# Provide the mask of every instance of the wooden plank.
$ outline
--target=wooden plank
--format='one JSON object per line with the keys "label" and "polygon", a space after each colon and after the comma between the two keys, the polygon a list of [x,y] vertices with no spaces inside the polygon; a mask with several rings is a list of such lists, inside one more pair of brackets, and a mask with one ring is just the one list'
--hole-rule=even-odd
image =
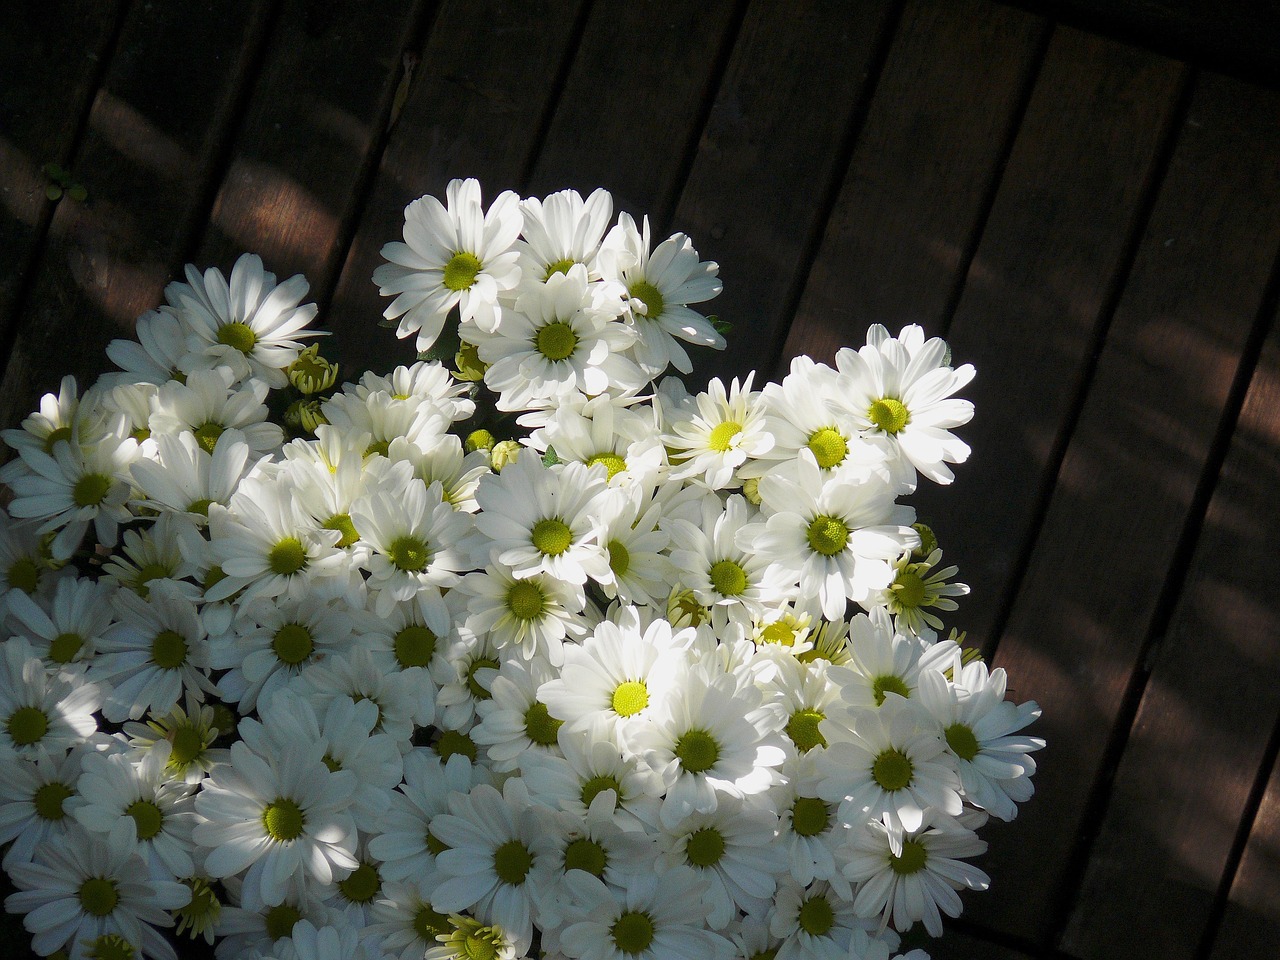
{"label": "wooden plank", "polygon": [[364,369],[387,369],[414,358],[412,341],[397,341],[393,332],[377,326],[386,303],[371,280],[385,242],[402,239],[404,206],[423,195],[443,196],[449,179],[475,177],[481,181],[485,205],[502,190],[517,188],[555,89],[559,65],[569,51],[582,0],[555,5],[507,0],[445,0],[437,15],[402,112],[384,152],[378,176],[343,266],[333,300],[321,316],[337,335],[328,351],[353,375]]}
{"label": "wooden plank", "polygon": [[226,273],[242,251],[259,253],[267,268],[282,279],[302,272],[312,284],[312,297],[330,288],[345,252],[344,229],[354,215],[366,161],[381,141],[396,86],[403,72],[402,54],[419,19],[424,0],[386,0],[352,17],[349,9],[318,23],[314,21],[315,5],[307,0],[287,0],[276,24],[247,111],[195,259],[200,266],[220,266]]}
{"label": "wooden plank", "polygon": [[[575,188],[584,196],[599,186],[613,194],[615,211],[626,211],[637,217],[648,214],[656,226],[666,222],[682,182],[684,158],[696,141],[703,104],[712,97],[719,51],[731,39],[737,16],[738,0],[604,0],[593,5],[567,81],[525,191],[537,197],[559,189]],[[626,56],[618,56],[619,38],[625,38]]]}
{"label": "wooden plank", "polygon": [[[671,225],[692,237],[702,258],[720,262],[724,293],[705,307],[734,325],[727,354],[699,351],[691,384],[773,367],[798,288],[808,267],[807,258],[821,231],[829,195],[846,162],[838,156],[850,127],[864,107],[897,5],[886,0],[848,5],[837,19],[823,3],[809,0],[785,4],[754,4],[747,13]],[[824,109],[797,109],[820,99]]]}
{"label": "wooden plank", "polygon": [[[997,944],[977,935],[952,929],[951,921],[947,921],[943,937],[936,940],[927,936],[919,936],[913,933],[904,938],[900,952],[905,953],[909,948],[919,948],[926,951],[931,960],[1033,960],[1032,956],[1014,948]],[[990,894],[964,893],[965,903]]]}
{"label": "wooden plank", "polygon": [[[1280,407],[1280,332],[1271,338],[1254,373],[1173,620],[1160,642],[1064,942],[1080,957],[1111,956],[1123,944],[1129,957],[1190,958],[1211,918],[1221,881],[1280,710],[1274,666],[1280,663],[1280,601],[1270,569],[1280,510],[1275,498]],[[1233,192],[1232,201],[1199,222],[1193,243],[1205,244],[1196,260],[1213,269],[1208,246],[1217,240],[1222,275],[1192,302],[1202,313],[1186,314],[1183,324],[1197,328],[1191,336],[1174,327],[1161,333],[1169,342],[1159,351],[1194,350],[1213,386],[1179,378],[1168,380],[1160,416],[1185,421],[1178,407],[1203,407],[1208,415],[1228,384],[1238,321],[1225,322],[1213,313],[1246,312],[1255,301],[1259,278],[1280,246],[1280,134],[1273,121],[1280,112],[1280,97],[1208,77],[1187,126],[1205,140],[1192,170],[1201,181],[1218,182]],[[1184,448],[1167,464],[1194,483],[1194,464],[1178,431],[1171,435],[1161,424],[1157,435]],[[1160,556],[1140,555],[1158,572]]]}
{"label": "wooden plank", "polygon": [[[1268,955],[1280,940],[1280,764],[1273,764],[1271,774],[1228,896],[1225,912],[1213,943],[1210,960],[1254,960]],[[1274,476],[1274,432],[1269,462]],[[1280,398],[1273,396],[1272,404],[1280,404]]]}
{"label": "wooden plank", "polygon": [[32,268],[55,207],[45,194],[50,182],[41,169],[52,162],[66,169],[72,166],[72,152],[102,69],[101,61],[115,36],[122,2],[77,0],[59,5],[9,3],[0,8],[0,72],[6,78],[0,88],[0,212],[0,261],[7,266],[0,274],[0,348],[6,343],[20,292]]}
{"label": "wooden plank", "polygon": [[[1018,897],[989,897],[975,904],[975,918],[1005,933],[1042,942],[1052,934],[1070,894],[1072,852],[1093,828],[1091,803],[1117,722],[1126,724],[1125,695],[1160,610],[1165,580],[1179,555],[1179,540],[1196,517],[1196,497],[1246,343],[1254,326],[1280,242],[1280,166],[1277,162],[1276,96],[1210,75],[1198,86],[1060,469],[1045,520],[997,655],[1020,699],[1033,696],[1045,710],[1037,732],[1049,741],[1037,777],[1037,800],[1027,805],[1014,827],[994,835],[984,869],[1018,889]],[[1086,894],[1102,923],[1074,928],[1068,942],[1080,957],[1181,956],[1195,944],[1170,935],[1171,892],[1146,887],[1159,872],[1165,835],[1130,835],[1124,879]],[[1168,783],[1163,803],[1172,804],[1178,784]],[[1151,892],[1145,912],[1130,908]]]}
{"label": "wooden plank", "polygon": [[28,308],[19,320],[15,346],[0,386],[0,423],[16,424],[64,374],[75,374],[84,384],[107,366],[103,351],[109,339],[131,331],[136,316],[157,304],[200,220],[206,215],[204,196],[235,106],[238,85],[257,54],[274,2],[230,0],[217,5],[137,4],[130,7],[107,78],[95,98],[77,165],[93,190],[87,203],[60,202],[51,227],[51,238],[35,274]]}
{"label": "wooden plank", "polygon": [[1128,243],[1184,80],[1181,66],[1077,31],[1057,29],[1053,35],[947,334],[956,363],[974,363],[978,375],[963,393],[977,405],[975,419],[957,432],[975,451],[948,488],[926,483],[911,497],[922,520],[934,527],[948,561],[959,564],[961,578],[973,589],[950,621],[978,642],[991,641],[1037,516],[1041,490],[1051,477],[1058,438],[1076,403],[1077,388],[1088,369],[1113,286],[1125,266]]}
{"label": "wooden plank", "polygon": [[1048,25],[1041,19],[979,0],[912,0],[904,11],[861,134],[781,356],[783,365],[801,353],[829,363],[839,346],[860,346],[871,323],[883,323],[896,333],[906,323],[921,323],[933,334],[940,333],[973,240],[987,212],[991,188],[1003,162],[1010,126],[1017,118],[1032,71],[1037,68]]}

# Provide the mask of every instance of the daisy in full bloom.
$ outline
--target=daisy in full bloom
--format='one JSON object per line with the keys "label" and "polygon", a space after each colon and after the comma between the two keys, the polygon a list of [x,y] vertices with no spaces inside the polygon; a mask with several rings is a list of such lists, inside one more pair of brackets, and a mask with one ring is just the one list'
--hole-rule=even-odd
{"label": "daisy in full bloom", "polygon": [[848,899],[836,893],[827,882],[817,881],[805,887],[789,880],[780,885],[770,923],[770,934],[783,940],[776,952],[777,960],[888,960],[889,952],[898,945],[896,932],[884,930],[882,942],[867,933],[868,923],[858,917]]}
{"label": "daisy in full bloom", "polygon": [[103,578],[129,589],[146,599],[153,583],[165,583],[166,587],[194,597],[199,597],[199,588],[188,582],[198,574],[197,558],[203,557],[204,542],[194,519],[184,514],[169,513],[161,515],[153,524],[146,527],[125,530],[117,551],[102,564]]}
{"label": "daisy in full bloom", "polygon": [[539,685],[555,675],[547,660],[536,657],[528,661],[505,660],[489,686],[490,698],[477,703],[479,721],[470,732],[474,742],[485,749],[494,772],[510,772],[517,768],[521,756],[528,750],[558,752],[558,731],[563,722],[549,714],[547,706],[538,699]]}
{"label": "daisy in full bloom", "polygon": [[951,396],[971,381],[975,370],[969,363],[954,369],[949,365],[949,347],[939,338],[926,339],[918,325],[906,326],[896,339],[881,325],[871,326],[865,346],[857,350],[842,348],[835,357],[839,377],[831,400],[871,436],[887,438],[895,451],[905,483],[914,489],[916,471],[938,483],[950,483],[954,476],[947,463],[964,463],[970,448],[949,431],[970,421],[974,404]]}
{"label": "daisy in full bloom", "polygon": [[643,218],[641,229],[625,212],[603,241],[599,260],[604,278],[621,284],[627,290],[627,313],[638,334],[630,354],[651,378],[660,374],[671,364],[684,374],[693,370],[687,353],[677,340],[718,349],[725,348],[725,341],[707,318],[687,306],[709,300],[721,292],[717,263],[700,260],[689,238],[679,232],[652,249],[648,217]]}
{"label": "daisy in full bloom", "polygon": [[853,717],[860,709],[880,707],[890,693],[912,699],[919,685],[922,673],[932,669],[940,671],[948,668],[957,647],[953,641],[944,640],[926,647],[912,634],[896,629],[885,608],[877,607],[868,614],[858,614],[848,621],[848,662],[831,670],[829,674],[847,708],[847,717]]}
{"label": "daisy in full bloom", "polygon": [[922,635],[927,629],[940,630],[943,625],[942,620],[930,610],[951,611],[959,607],[953,598],[968,595],[969,589],[966,584],[948,582],[959,570],[954,566],[937,569],[943,553],[935,548],[921,560],[916,552],[906,553],[895,564],[894,580],[884,592],[870,599],[873,603],[879,600],[895,618],[895,623],[917,635]]}
{"label": "daisy in full bloom", "polygon": [[116,937],[116,956],[140,956],[176,960],[176,953],[156,927],[171,927],[174,922],[167,911],[184,906],[191,898],[191,889],[173,880],[152,880],[142,859],[127,846],[116,846],[89,834],[77,825],[60,842],[41,845],[31,863],[14,864],[8,871],[18,891],[5,898],[6,910],[25,914],[24,925],[32,935],[32,950],[46,956],[66,947],[76,957],[89,955],[85,942],[93,948]]}
{"label": "daisy in full bloom", "polygon": [[847,879],[859,885],[852,907],[860,918],[880,917],[881,932],[892,922],[897,930],[904,932],[917,920],[921,921],[933,937],[943,936],[941,914],[958,918],[963,907],[956,891],[962,889],[987,890],[990,878],[982,871],[961,859],[985,853],[988,844],[971,831],[930,809],[916,832],[906,833],[875,819],[850,831],[846,847],[847,861],[843,871]]}
{"label": "daisy in full bloom", "polygon": [[158,386],[198,368],[207,368],[217,365],[213,358],[195,357],[188,352],[186,341],[186,325],[170,306],[162,306],[138,316],[134,331],[135,339],[114,339],[106,346],[106,355],[122,371],[104,373],[99,381],[105,387],[146,383]]}
{"label": "daisy in full bloom", "polygon": [[207,523],[210,504],[216,503],[226,506],[250,466],[250,449],[239,429],[224,430],[215,440],[211,452],[189,431],[155,436],[157,459],[141,459],[130,467],[134,483],[144,496],[143,504],[150,509],[184,514],[202,526]]}
{"label": "daisy in full bloom", "polygon": [[215,720],[215,712],[212,706],[202,703],[188,692],[182,705],[177,705],[166,714],[151,714],[144,723],[128,722],[124,724],[124,731],[132,748],[138,752],[145,753],[161,745],[167,749],[166,776],[193,786],[198,784],[213,767],[228,760],[225,749],[212,747],[219,733]]}
{"label": "daisy in full bloom", "polygon": [[576,264],[566,273],[556,273],[542,284],[522,295],[494,333],[466,332],[476,342],[479,358],[488,365],[484,375],[485,384],[500,394],[496,402],[498,410],[519,410],[548,404],[556,398],[578,391],[593,396],[612,390],[639,389],[646,381],[639,368],[622,354],[636,337],[635,331],[615,319],[622,311],[621,300],[599,287],[588,287],[585,268]]}
{"label": "daisy in full bloom", "polygon": [[78,782],[85,755],[111,747],[105,735],[95,734],[68,750],[59,750],[52,753],[39,749],[31,759],[12,757],[5,761],[5,776],[0,779],[0,844],[10,844],[4,853],[3,866],[7,871],[15,863],[30,862],[38,849],[46,845],[56,846],[76,821],[72,814],[83,801],[79,794]]}
{"label": "daisy in full bloom", "polygon": [[10,750],[24,757],[33,758],[42,750],[51,753],[71,748],[98,730],[94,714],[101,706],[103,694],[99,686],[83,679],[80,675],[66,672],[50,674],[24,638],[11,638],[0,645],[0,750]]}
{"label": "daisy in full bloom", "polygon": [[476,497],[484,511],[476,518],[477,529],[491,541],[488,558],[511,569],[514,576],[521,579],[541,572],[578,587],[590,577],[597,579],[608,578],[608,553],[599,542],[598,518],[601,501],[610,496],[604,467],[589,468],[579,463],[567,463],[548,469],[537,456],[523,456],[499,474],[482,477]]}
{"label": "daisy in full bloom", "polygon": [[698,602],[712,611],[713,623],[717,628],[728,622],[746,624],[763,613],[764,603],[777,597],[778,591],[766,585],[766,569],[769,565],[770,554],[744,549],[741,534],[756,517],[756,512],[740,494],[731,495],[722,503],[717,496],[708,494],[699,504],[698,522],[677,518],[669,521],[666,527],[672,538],[671,562],[676,567],[679,584],[693,592]]}
{"label": "daisy in full bloom", "polygon": [[165,290],[166,299],[185,324],[188,351],[200,357],[207,358],[232,369],[240,381],[254,376],[275,388],[286,386],[285,370],[304,348],[299,339],[322,335],[320,331],[304,329],[317,313],[315,304],[300,304],[310,287],[304,276],[297,275],[277,286],[275,274],[265,271],[258,255],[244,254],[234,264],[229,281],[218,269],[210,268],[201,275],[191,264],[186,267],[187,283],[173,282]]}
{"label": "daisy in full bloom", "polygon": [[514,289],[520,280],[519,253],[514,247],[523,225],[518,196],[510,191],[500,194],[486,211],[482,209],[480,186],[476,179],[450,181],[446,190],[446,205],[430,195],[420,198],[405,208],[404,242],[390,242],[383,247],[382,254],[389,262],[376,268],[373,278],[383,295],[396,297],[383,313],[389,319],[400,318],[397,336],[403,338],[417,333],[417,351],[427,350],[440,335],[446,315],[456,306],[463,324],[475,323],[482,329],[493,330],[497,324],[499,295]]}
{"label": "daisy in full bloom", "polygon": [[[230,748],[230,763],[211,772],[195,801],[200,819],[193,831],[195,842],[210,849],[203,866],[212,878],[225,878],[244,873],[243,902],[248,909],[281,904],[292,887],[305,877],[324,888],[356,869],[356,829],[348,809],[358,784],[355,774],[346,770],[331,771],[323,761],[324,743],[295,742],[286,750],[257,752],[245,741],[237,741]],[[241,727],[251,731],[256,721],[244,720]]]}
{"label": "daisy in full bloom", "polygon": [[818,761],[825,778],[819,785],[819,797],[840,804],[839,817],[852,825],[867,819],[884,819],[887,824],[908,831],[919,830],[929,807],[951,816],[961,814],[960,781],[937,726],[917,704],[891,693],[879,710],[858,712],[851,729],[828,718],[821,727],[830,745]]}
{"label": "daisy in full bloom", "polygon": [[541,653],[556,667],[563,662],[564,639],[578,639],[586,633],[590,623],[584,615],[586,599],[582,588],[541,573],[519,578],[500,565],[491,565],[483,571],[466,575],[460,589],[470,597],[467,608],[466,629],[475,635],[483,636],[497,649],[515,648],[525,660]]}
{"label": "daisy in full bloom", "polygon": [[155,409],[149,420],[150,430],[157,438],[162,435],[190,432],[206,452],[212,453],[218,440],[226,430],[235,429],[254,454],[263,455],[277,450],[284,439],[282,429],[268,419],[268,411],[265,405],[268,389],[266,382],[254,379],[239,385],[230,384],[225,369],[194,371],[184,382],[172,381],[162,386],[155,402]]}
{"label": "daisy in full bloom", "polygon": [[895,505],[893,489],[870,473],[859,483],[846,478],[824,479],[813,456],[805,449],[788,470],[780,469],[760,480],[759,491],[767,521],[742,529],[739,544],[750,553],[770,559],[769,576],[782,588],[798,584],[801,595],[818,596],[824,617],[831,621],[842,618],[848,601],[862,602],[875,590],[885,589],[894,577],[891,562],[920,542],[918,534],[907,525],[915,518],[912,508]]}
{"label": "daisy in full bloom", "polygon": [[34,599],[23,591],[14,591],[6,600],[10,617],[10,630],[14,635],[26,638],[31,644],[33,652],[53,665],[66,666],[73,663],[87,663],[94,656],[103,635],[113,622],[114,617],[110,601],[115,589],[108,583],[64,575],[57,580],[51,598]]}
{"label": "daisy in full bloom", "polygon": [[661,960],[668,957],[696,957],[711,960],[730,960],[733,947],[730,941],[706,928],[706,915],[701,896],[705,883],[690,867],[679,865],[660,875],[654,873],[637,875],[624,889],[611,888],[587,871],[575,871],[566,875],[574,905],[560,939],[563,953],[576,960]]}
{"label": "daisy in full bloom", "polygon": [[778,734],[779,713],[761,704],[761,691],[744,675],[719,671],[715,666],[703,661],[684,672],[657,712],[652,723],[629,733],[628,746],[652,769],[660,775],[667,787],[660,814],[660,824],[669,829],[692,814],[714,812],[722,795],[741,797],[765,792],[774,783],[774,770],[786,758]]}
{"label": "daisy in full bloom", "polygon": [[936,670],[921,676],[920,703],[941,725],[948,750],[955,758],[965,799],[1003,821],[1013,820],[1017,812],[1016,803],[1028,800],[1034,791],[1030,779],[1037,766],[1030,754],[1046,745],[1043,739],[1019,732],[1041,715],[1035,700],[1018,705],[1005,700],[1006,676],[1002,667],[990,671],[980,659],[963,666],[957,649],[950,660],[952,683]]}
{"label": "daisy in full bloom", "polygon": [[520,779],[507,780],[502,792],[482,783],[467,794],[452,794],[449,799],[449,812],[433,818],[430,832],[449,848],[435,856],[442,879],[431,895],[433,908],[448,914],[471,909],[481,921],[499,925],[513,937],[519,949],[527,949],[533,936],[533,892],[547,883],[543,875],[553,870],[552,847],[555,839],[545,825],[550,812],[531,803]]}
{"label": "daisy in full bloom", "polygon": [[[52,456],[58,443],[71,441],[74,433],[77,443],[90,448],[107,433],[116,427],[103,405],[101,389],[89,388],[81,398],[75,377],[64,376],[57,394],[48,393],[42,396],[38,410],[23,419],[21,429],[6,429],[0,432],[0,438],[24,459],[29,452],[37,450]],[[20,468],[7,466],[0,470],[0,480],[6,482]]]}
{"label": "daisy in full bloom", "polygon": [[671,479],[700,478],[710,489],[717,490],[738,485],[734,479],[734,471],[749,459],[763,456],[773,447],[774,438],[766,429],[765,409],[760,393],[751,391],[752,373],[741,385],[735,377],[726,395],[724,384],[716,377],[709,383],[707,391],[696,395],[697,411],[687,419],[674,419],[664,440],[676,465],[672,469]]}

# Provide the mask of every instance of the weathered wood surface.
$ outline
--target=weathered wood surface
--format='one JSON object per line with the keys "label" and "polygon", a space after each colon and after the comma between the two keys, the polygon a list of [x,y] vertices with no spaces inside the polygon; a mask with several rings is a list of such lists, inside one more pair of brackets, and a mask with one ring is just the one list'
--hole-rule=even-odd
{"label": "weathered wood surface", "polygon": [[[376,325],[384,305],[370,279],[383,243],[400,237],[403,206],[458,176],[479,176],[487,194],[611,187],[617,209],[650,216],[658,231],[685,231],[720,268],[726,291],[712,309],[736,326],[727,355],[697,358],[704,375],[778,374],[800,352],[825,360],[873,322],[920,324],[951,339],[956,361],[975,363],[977,419],[961,432],[975,451],[952,488],[922,490],[914,500],[975,592],[952,619],[1009,670],[1015,695],[1044,706],[1038,794],[1015,823],[989,828],[992,893],[969,896],[960,934],[929,949],[939,960],[1136,957],[1239,958],[1268,955],[1280,930],[1280,735],[1280,613],[1270,575],[1280,457],[1280,351],[1274,331],[1280,239],[1280,101],[1276,93],[987,0],[881,0],[843,3],[395,0],[374,5],[286,0],[119,2],[5,8],[0,48],[0,348],[9,349],[0,396],[3,425],[15,423],[67,371],[87,380],[107,366],[101,348],[153,305],[187,259],[227,269],[241,250],[256,250],[278,276],[306,272],[348,372],[407,360],[410,350]],[[53,160],[88,187],[88,200],[46,201],[40,166]]]}

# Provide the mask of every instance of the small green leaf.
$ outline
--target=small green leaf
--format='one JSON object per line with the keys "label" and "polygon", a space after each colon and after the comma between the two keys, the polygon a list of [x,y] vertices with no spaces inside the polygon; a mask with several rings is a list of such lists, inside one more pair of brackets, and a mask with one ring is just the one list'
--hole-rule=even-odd
{"label": "small green leaf", "polygon": [[544,466],[550,467],[562,462],[556,453],[553,446],[548,446],[547,452],[543,455],[542,460]]}
{"label": "small green leaf", "polygon": [[708,317],[714,329],[722,335],[727,335],[733,330],[733,324],[717,316],[713,315]]}

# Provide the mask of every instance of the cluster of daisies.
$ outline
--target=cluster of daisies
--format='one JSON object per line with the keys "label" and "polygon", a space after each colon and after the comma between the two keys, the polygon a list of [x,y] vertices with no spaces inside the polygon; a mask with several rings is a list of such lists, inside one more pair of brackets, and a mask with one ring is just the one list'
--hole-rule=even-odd
{"label": "cluster of daisies", "polygon": [[692,308],[720,292],[717,272],[680,233],[653,247],[648,225],[613,213],[609,194],[502,195],[484,209],[476,181],[450,183],[445,204],[426,196],[407,207],[404,241],[388,244],[375,280],[392,300],[385,313],[427,358],[338,386],[336,368],[319,354],[301,276],[279,284],[254,255],[241,258],[229,276],[192,268],[109,354],[118,368],[81,393],[70,379],[5,439],[13,452],[0,477],[12,495],[0,517],[0,831],[11,912],[22,913],[36,953],[102,960],[175,959],[175,941],[203,938],[222,960],[593,960],[887,958],[916,922],[935,937],[961,907],[958,890],[987,888],[977,829],[1032,795],[1035,704],[1005,700],[1005,676],[939,633],[965,588],[903,498],[924,478],[945,484],[969,450],[951,431],[971,418],[972,405],[953,396],[973,374],[914,325],[894,336],[880,326],[829,365],[798,358],[783,381],[755,390],[750,377],[692,395],[667,370],[691,371],[686,345],[724,347],[716,323]]}

